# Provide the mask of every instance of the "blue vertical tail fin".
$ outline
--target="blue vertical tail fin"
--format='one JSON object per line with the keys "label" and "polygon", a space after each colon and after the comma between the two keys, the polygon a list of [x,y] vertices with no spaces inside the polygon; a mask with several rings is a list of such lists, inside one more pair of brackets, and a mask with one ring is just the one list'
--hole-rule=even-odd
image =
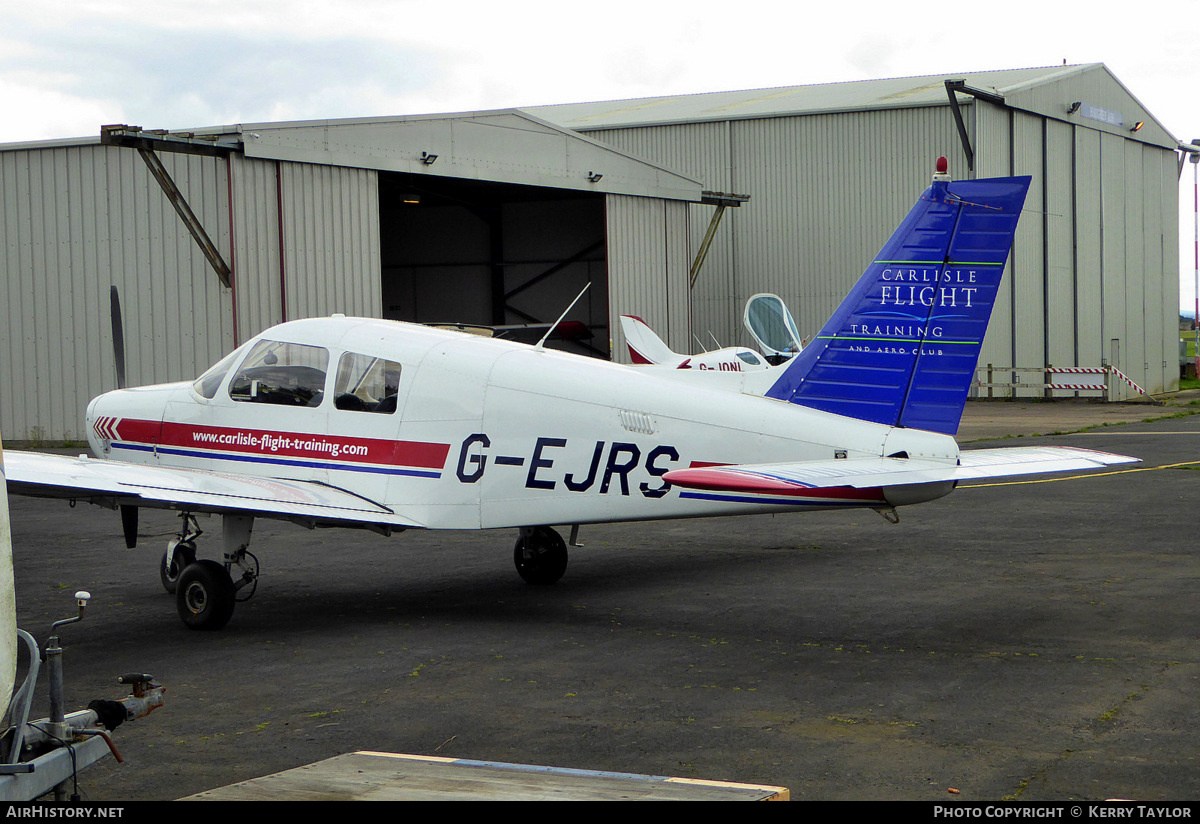
{"label": "blue vertical tail fin", "polygon": [[1019,177],[950,182],[945,174],[938,175],[815,339],[792,362],[765,395],[812,408],[879,423],[952,434],[956,433],[1031,178]]}

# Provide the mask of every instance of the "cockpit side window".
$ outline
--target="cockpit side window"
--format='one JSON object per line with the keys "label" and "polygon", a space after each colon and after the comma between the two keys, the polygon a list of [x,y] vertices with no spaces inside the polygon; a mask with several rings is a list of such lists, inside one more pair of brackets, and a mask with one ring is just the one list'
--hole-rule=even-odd
{"label": "cockpit side window", "polygon": [[346,351],[341,357],[335,382],[334,395],[335,406],[338,410],[393,414],[396,409],[401,367],[398,363],[380,358]]}
{"label": "cockpit side window", "polygon": [[319,406],[323,398],[329,355],[325,348],[307,345],[267,340],[260,340],[250,352],[231,382],[229,392],[234,401],[312,407]]}

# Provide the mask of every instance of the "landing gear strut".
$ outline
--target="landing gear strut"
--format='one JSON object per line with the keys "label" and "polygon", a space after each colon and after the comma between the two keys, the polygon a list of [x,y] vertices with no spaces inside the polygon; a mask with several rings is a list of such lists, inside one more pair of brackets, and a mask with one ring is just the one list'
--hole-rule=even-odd
{"label": "landing gear strut", "polygon": [[521,577],[528,583],[536,585],[548,585],[556,583],[565,572],[568,561],[566,545],[562,538],[554,529],[544,526],[522,528],[514,549],[514,562]]}
{"label": "landing gear strut", "polygon": [[[202,533],[190,513],[182,513],[183,526],[179,535],[169,544],[160,566],[160,573],[164,587],[175,594],[177,611],[186,627],[201,630],[216,630],[225,626],[231,618],[237,602],[249,600],[255,592],[259,573],[257,558],[247,551],[253,523],[252,516],[223,515],[224,564],[211,560],[195,560],[195,539]],[[238,576],[236,583],[232,574],[236,568]]]}

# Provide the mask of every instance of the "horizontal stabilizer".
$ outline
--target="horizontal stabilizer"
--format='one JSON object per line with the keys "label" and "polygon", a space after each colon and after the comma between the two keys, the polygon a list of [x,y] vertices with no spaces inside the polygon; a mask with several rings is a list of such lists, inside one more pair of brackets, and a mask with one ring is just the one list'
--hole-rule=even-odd
{"label": "horizontal stabilizer", "polygon": [[391,509],[358,495],[321,483],[218,473],[194,469],[150,467],[105,460],[24,452],[7,451],[4,455],[4,467],[10,492],[35,496],[72,499],[110,505],[120,504],[201,512],[234,512],[331,525],[418,528],[422,525],[397,516]]}
{"label": "horizontal stabilizer", "polygon": [[664,480],[676,486],[714,491],[784,495],[801,495],[813,489],[843,487],[863,489],[900,485],[953,482],[976,479],[1096,469],[1111,465],[1138,462],[1136,458],[1069,447],[1025,447],[965,451],[958,462],[890,457],[841,459],[791,463],[713,466],[674,470],[664,474]]}
{"label": "horizontal stabilizer", "polygon": [[1079,448],[1046,446],[1042,447],[1022,447],[970,450],[961,452],[957,480],[967,480],[1059,472],[1088,470],[1113,465],[1141,462],[1138,458]]}

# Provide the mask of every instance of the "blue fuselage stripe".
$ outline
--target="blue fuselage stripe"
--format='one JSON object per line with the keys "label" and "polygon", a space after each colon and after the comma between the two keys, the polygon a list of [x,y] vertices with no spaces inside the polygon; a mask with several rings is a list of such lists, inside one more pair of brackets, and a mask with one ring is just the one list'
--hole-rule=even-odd
{"label": "blue fuselage stripe", "polygon": [[769,497],[752,497],[711,493],[689,492],[680,492],[680,498],[732,503],[797,506],[827,506],[850,507],[878,506],[882,502],[872,501],[843,500],[818,498],[806,499]]}

